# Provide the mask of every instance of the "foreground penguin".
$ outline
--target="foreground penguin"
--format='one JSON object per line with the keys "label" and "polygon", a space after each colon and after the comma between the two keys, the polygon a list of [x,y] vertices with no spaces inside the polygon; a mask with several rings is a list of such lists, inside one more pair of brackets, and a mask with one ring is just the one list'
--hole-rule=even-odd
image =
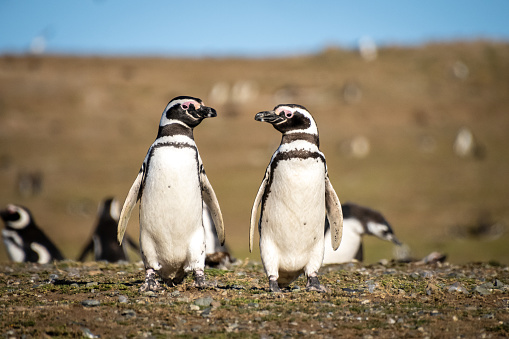
{"label": "foreground penguin", "polygon": [[170,101],[164,110],[160,122],[157,138],[149,149],[138,174],[128,194],[121,212],[118,227],[118,240],[121,244],[132,209],[140,199],[140,249],[146,272],[145,281],[139,291],[160,289],[156,273],[170,286],[181,283],[187,271],[194,271],[195,282],[198,287],[206,286],[204,273],[205,251],[205,237],[203,223],[203,201],[209,207],[220,242],[224,244],[224,227],[220,208],[214,191],[205,173],[193,136],[193,130],[203,119],[216,116],[216,111],[212,108],[205,106],[200,99],[186,96],[179,96]]}
{"label": "foreground penguin", "polygon": [[342,214],[340,202],[329,179],[324,155],[319,150],[318,129],[310,113],[302,106],[291,104],[277,106],[271,111],[259,112],[254,120],[271,123],[282,135],[281,144],[272,157],[255,199],[251,214],[249,246],[251,252],[258,205],[261,203],[261,211],[258,225],[260,236],[260,250],[262,262],[269,280],[269,287],[272,292],[281,292],[280,287],[286,287],[303,272],[307,278],[307,290],[326,292],[325,287],[319,283],[317,273],[322,263],[324,251],[324,226],[326,213],[331,225],[331,247],[336,250],[340,245],[342,233]]}
{"label": "foreground penguin", "polygon": [[53,243],[36,224],[30,212],[27,208],[18,205],[8,204],[5,210],[0,211],[0,216],[4,222],[5,228],[2,232],[2,237],[10,259],[15,262],[32,262],[44,264],[57,260],[64,260],[63,256]]}
{"label": "foreground penguin", "polygon": [[120,207],[118,201],[113,198],[107,198],[101,202],[98,212],[98,220],[91,239],[84,248],[77,261],[84,261],[89,252],[94,252],[94,261],[105,261],[109,262],[128,261],[126,242],[127,241],[134,249],[139,250],[138,245],[133,241],[131,237],[127,236],[126,240],[120,246],[117,241],[117,228],[120,212]]}
{"label": "foreground penguin", "polygon": [[335,252],[330,244],[331,235],[329,223],[326,220],[325,229],[325,250],[323,264],[337,264],[349,262],[355,260],[363,262],[363,250],[362,239],[363,235],[373,235],[383,240],[390,241],[397,245],[402,245],[394,234],[390,225],[380,212],[371,209],[366,207],[351,203],[342,203],[343,223],[343,234],[342,241],[338,249]]}

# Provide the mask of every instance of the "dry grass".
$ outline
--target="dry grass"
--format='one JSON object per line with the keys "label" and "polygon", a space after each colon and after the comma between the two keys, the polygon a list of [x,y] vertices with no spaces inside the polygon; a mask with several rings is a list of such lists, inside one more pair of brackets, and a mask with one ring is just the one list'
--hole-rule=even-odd
{"label": "dry grass", "polygon": [[[0,204],[19,203],[31,208],[38,222],[69,258],[75,258],[92,230],[96,206],[104,197],[113,195],[123,200],[155,135],[162,110],[171,97],[185,94],[199,97],[218,110],[218,118],[204,121],[194,132],[208,174],[220,201],[226,225],[227,242],[237,257],[249,256],[247,249],[248,220],[252,203],[270,156],[281,138],[271,127],[254,121],[254,114],[284,101],[303,104],[315,115],[321,134],[321,147],[327,158],[330,176],[341,200],[357,202],[382,211],[393,226],[398,237],[410,246],[414,256],[421,257],[434,250],[446,252],[453,263],[494,260],[509,264],[506,234],[494,240],[486,237],[475,239],[458,238],[451,230],[456,226],[476,224],[480,214],[487,213],[494,222],[509,223],[509,155],[507,151],[509,120],[509,45],[488,42],[428,45],[416,48],[385,48],[375,62],[365,62],[355,52],[331,49],[316,55],[264,60],[224,59],[155,59],[3,56],[0,60]],[[454,155],[452,147],[457,131],[467,125],[486,149],[484,159],[460,158]],[[241,81],[248,81],[257,88],[254,95],[242,102],[220,102],[209,94],[215,83],[224,82],[230,86]],[[20,172],[39,170],[44,174],[43,190],[38,196],[21,196],[15,186]],[[366,158],[353,158],[343,151],[345,141],[360,135],[370,139],[371,151]],[[391,244],[367,239],[366,253],[368,263],[393,256]],[[343,93],[347,83],[359,89],[362,97],[345,100]],[[452,71],[459,61],[468,67],[468,77],[460,80]],[[128,232],[137,237],[137,216],[133,216]],[[423,152],[423,140],[431,140],[432,150]],[[7,260],[3,251],[0,260]]]}

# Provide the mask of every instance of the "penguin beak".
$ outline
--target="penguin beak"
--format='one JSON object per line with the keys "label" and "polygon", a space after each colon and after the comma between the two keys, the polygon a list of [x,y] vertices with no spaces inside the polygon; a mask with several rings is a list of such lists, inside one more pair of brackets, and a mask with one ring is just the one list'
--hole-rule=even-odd
{"label": "penguin beak", "polygon": [[403,244],[393,235],[391,235],[389,239],[391,241],[396,245],[400,246]]}
{"label": "penguin beak", "polygon": [[215,109],[211,107],[205,106],[201,106],[197,111],[203,118],[207,118],[216,117],[217,115],[217,113]]}
{"label": "penguin beak", "polygon": [[255,119],[256,121],[267,122],[273,124],[278,123],[284,121],[284,119],[282,118],[273,111],[262,111],[264,112],[260,112],[255,115]]}

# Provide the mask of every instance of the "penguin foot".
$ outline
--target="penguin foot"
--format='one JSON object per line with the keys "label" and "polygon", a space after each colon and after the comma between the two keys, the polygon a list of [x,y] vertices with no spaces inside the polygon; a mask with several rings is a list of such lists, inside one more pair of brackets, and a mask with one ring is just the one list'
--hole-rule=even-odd
{"label": "penguin foot", "polygon": [[269,288],[271,292],[276,293],[282,293],[282,291],[279,286],[277,280],[278,279],[272,276],[270,277],[269,278]]}
{"label": "penguin foot", "polygon": [[158,281],[155,272],[152,270],[150,273],[148,269],[147,271],[145,281],[139,289],[140,293],[144,292],[151,291],[155,292],[160,290],[162,288],[161,287]]}
{"label": "penguin foot", "polygon": [[197,288],[202,289],[211,288],[215,287],[213,283],[206,280],[205,277],[204,272],[202,271],[196,271],[195,274],[195,279],[194,284]]}
{"label": "penguin foot", "polygon": [[308,276],[308,280],[306,286],[307,290],[310,291],[322,292],[323,293],[327,292],[327,290],[324,285],[320,284],[318,277],[316,275],[314,276]]}

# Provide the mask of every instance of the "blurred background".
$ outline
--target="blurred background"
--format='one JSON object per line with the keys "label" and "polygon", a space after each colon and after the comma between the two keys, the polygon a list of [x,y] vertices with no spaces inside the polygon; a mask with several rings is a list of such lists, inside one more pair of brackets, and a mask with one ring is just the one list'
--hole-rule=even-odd
{"label": "blurred background", "polygon": [[[391,224],[397,237],[405,244],[411,256],[420,259],[434,250],[448,255],[449,262],[491,261],[509,265],[509,151],[509,47],[508,2],[438,1],[347,2],[343,1],[259,1],[252,3],[221,1],[34,1],[0,0],[0,208],[11,202],[29,207],[37,222],[68,258],[75,259],[94,229],[98,203],[109,195],[124,199],[157,132],[159,118],[168,101],[179,95],[194,95],[218,110],[218,118],[204,120],[194,133],[209,178],[217,194],[225,220],[226,240],[235,257],[259,260],[258,245],[252,255],[247,251],[250,209],[270,158],[282,138],[270,125],[254,121],[254,114],[280,103],[300,103],[312,112],[320,130],[321,148],[326,156],[330,177],[341,201],[358,203],[380,211]],[[364,249],[367,264],[398,256],[392,244],[366,236]],[[136,239],[138,235],[138,213],[132,215],[128,231]],[[7,254],[0,244],[0,261],[7,261]]]}

